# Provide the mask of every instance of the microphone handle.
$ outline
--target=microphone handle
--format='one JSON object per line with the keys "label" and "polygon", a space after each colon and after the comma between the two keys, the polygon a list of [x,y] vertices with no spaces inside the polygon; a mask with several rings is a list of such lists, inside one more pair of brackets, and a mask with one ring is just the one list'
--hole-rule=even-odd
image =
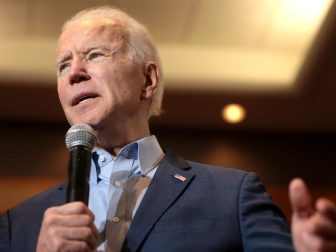
{"label": "microphone handle", "polygon": [[77,201],[81,201],[88,205],[89,189],[89,178],[91,162],[91,149],[83,145],[78,145],[73,147],[70,151],[70,155],[68,167],[68,171],[69,177],[66,197],[66,201],[69,202]]}

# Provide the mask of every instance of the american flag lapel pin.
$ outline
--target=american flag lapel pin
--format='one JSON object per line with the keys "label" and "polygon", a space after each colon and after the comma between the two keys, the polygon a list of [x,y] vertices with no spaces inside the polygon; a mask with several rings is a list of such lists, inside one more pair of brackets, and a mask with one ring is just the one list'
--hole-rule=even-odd
{"label": "american flag lapel pin", "polygon": [[183,176],[179,174],[175,174],[174,177],[175,178],[183,182],[186,180],[186,177]]}

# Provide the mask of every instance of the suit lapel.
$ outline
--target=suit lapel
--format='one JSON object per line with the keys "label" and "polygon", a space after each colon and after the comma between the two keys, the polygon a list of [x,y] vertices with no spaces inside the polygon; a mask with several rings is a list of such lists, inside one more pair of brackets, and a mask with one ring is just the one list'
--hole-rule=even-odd
{"label": "suit lapel", "polygon": [[183,159],[178,157],[171,153],[167,153],[164,159],[159,166],[147,191],[135,215],[127,235],[124,245],[131,251],[137,251],[157,221],[164,213],[184,191],[192,181],[192,180],[195,175],[191,170],[189,164]]}

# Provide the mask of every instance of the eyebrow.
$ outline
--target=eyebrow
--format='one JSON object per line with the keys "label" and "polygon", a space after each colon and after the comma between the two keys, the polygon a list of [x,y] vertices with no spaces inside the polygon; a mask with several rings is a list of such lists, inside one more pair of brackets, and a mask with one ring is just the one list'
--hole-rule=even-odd
{"label": "eyebrow", "polygon": [[106,47],[108,46],[100,45],[92,45],[94,46],[90,46],[86,48],[81,52],[80,53],[80,54],[84,54],[84,55],[90,52],[91,51],[98,49],[100,49],[106,51],[110,51],[110,48]]}

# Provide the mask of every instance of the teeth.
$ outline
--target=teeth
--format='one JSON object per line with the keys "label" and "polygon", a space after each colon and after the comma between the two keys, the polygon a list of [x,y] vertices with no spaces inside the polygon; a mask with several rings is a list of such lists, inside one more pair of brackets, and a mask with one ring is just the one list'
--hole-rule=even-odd
{"label": "teeth", "polygon": [[86,102],[92,99],[94,99],[99,96],[92,93],[81,93],[83,94],[79,95],[73,99],[72,106],[75,106],[84,102]]}
{"label": "teeth", "polygon": [[89,97],[85,98],[78,103],[80,104],[89,100],[93,98],[92,97]]}

